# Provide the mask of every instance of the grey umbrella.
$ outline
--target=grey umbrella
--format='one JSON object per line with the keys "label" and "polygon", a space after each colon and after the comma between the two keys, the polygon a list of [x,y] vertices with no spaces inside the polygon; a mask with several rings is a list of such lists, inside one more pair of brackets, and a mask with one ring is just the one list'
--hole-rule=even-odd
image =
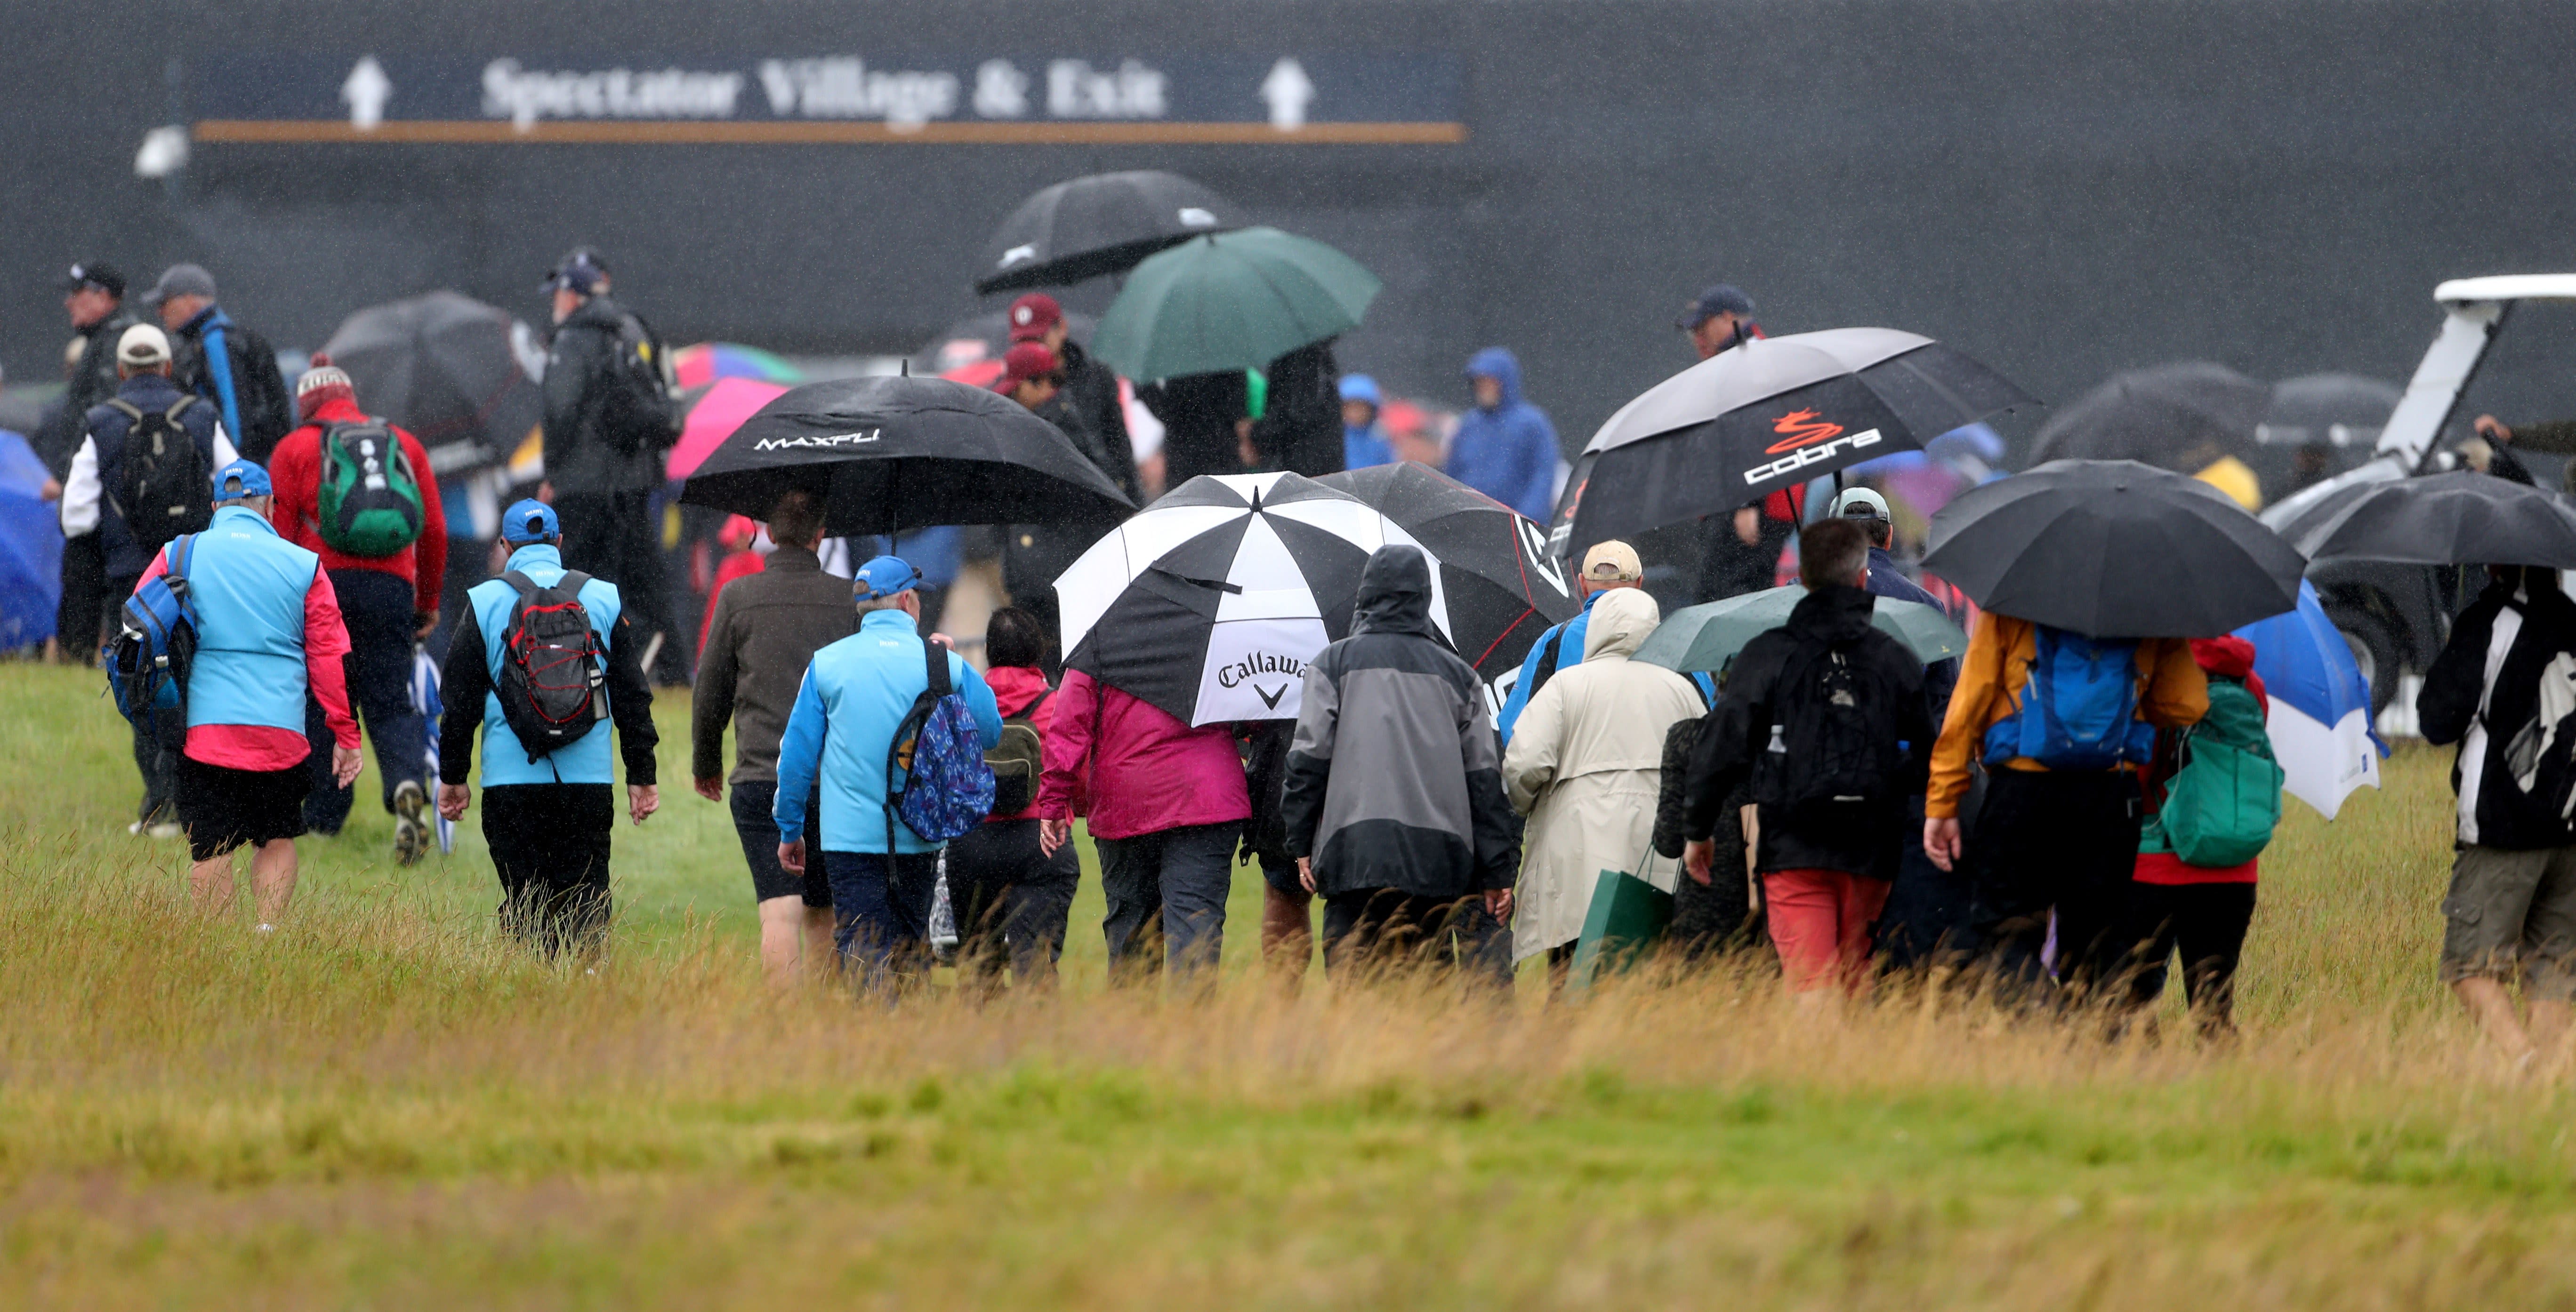
{"label": "grey umbrella", "polygon": [[436,472],[446,475],[505,460],[542,420],[543,395],[529,365],[542,362],[542,350],[530,330],[503,310],[451,291],[439,291],[359,310],[342,323],[323,349],[351,377],[359,407],[408,429],[421,441]]}
{"label": "grey umbrella", "polygon": [[2061,459],[2136,460],[2187,474],[2227,455],[2243,456],[2250,452],[2273,399],[2271,388],[2222,365],[2204,361],[2184,361],[2124,371],[2055,411],[2034,438],[2033,459],[2041,463]]}
{"label": "grey umbrella", "polygon": [[1175,174],[1151,169],[1079,177],[1041,189],[1021,204],[990,239],[975,291],[985,293],[1078,283],[1094,277],[1125,272],[1149,255],[1194,236],[1235,229],[1243,223],[1234,207],[1201,184]]}
{"label": "grey umbrella", "polygon": [[2306,517],[2289,527],[2293,544],[2316,561],[2370,561],[2416,565],[2521,565],[2576,569],[2576,508],[2561,494],[2481,473],[2458,471],[2371,484],[2329,502],[2330,513]]}
{"label": "grey umbrella", "polygon": [[2199,480],[2131,461],[2061,460],[1971,489],[1934,516],[1924,568],[1958,587],[1985,609],[2098,638],[2213,637],[2296,607],[2305,560],[2286,542],[2218,490]]}

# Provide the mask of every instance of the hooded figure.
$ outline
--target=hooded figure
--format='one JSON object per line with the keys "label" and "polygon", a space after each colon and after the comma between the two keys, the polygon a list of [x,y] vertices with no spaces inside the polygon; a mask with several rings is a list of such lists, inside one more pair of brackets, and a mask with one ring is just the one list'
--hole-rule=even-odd
{"label": "hooded figure", "polygon": [[1497,746],[1476,673],[1440,639],[1431,617],[1432,583],[1427,559],[1416,547],[1386,546],[1372,553],[1360,577],[1352,635],[1325,648],[1305,671],[1302,708],[1285,772],[1280,811],[1288,855],[1311,860],[1313,890],[1327,898],[1326,949],[1376,895],[1390,893],[1430,903],[1511,889],[1517,875],[1518,853],[1499,778]]}
{"label": "hooded figure", "polygon": [[1482,398],[1460,420],[1444,467],[1448,475],[1541,524],[1551,521],[1560,456],[1556,432],[1544,411],[1522,399],[1520,366],[1510,350],[1492,346],[1475,354],[1466,371],[1470,380],[1489,379],[1496,385],[1496,399],[1489,407]]}
{"label": "hooded figure", "polygon": [[1549,680],[1524,710],[1503,764],[1503,780],[1513,809],[1531,818],[1514,923],[1514,958],[1525,958],[1578,939],[1601,870],[1631,870],[1668,893],[1675,887],[1675,867],[1644,870],[1658,797],[1664,744],[1673,723],[1698,719],[1706,706],[1692,680],[1665,668],[1633,661],[1630,657],[1661,620],[1653,597],[1637,588],[1597,593],[1584,636],[1584,661]]}

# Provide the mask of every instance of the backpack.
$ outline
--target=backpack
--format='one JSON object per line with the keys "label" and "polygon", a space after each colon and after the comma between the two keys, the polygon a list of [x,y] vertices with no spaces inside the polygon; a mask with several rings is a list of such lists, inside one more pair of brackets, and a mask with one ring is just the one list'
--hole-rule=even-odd
{"label": "backpack", "polygon": [[673,402],[673,383],[660,342],[640,318],[630,313],[621,315],[611,343],[610,358],[599,379],[598,432],[608,448],[626,457],[666,447],[678,432],[678,412]]}
{"label": "backpack", "polygon": [[1035,802],[1042,769],[1043,741],[1032,720],[1037,710],[1053,695],[1051,688],[1034,699],[1018,715],[1004,719],[998,746],[982,754],[995,779],[991,814],[1009,816],[1024,811]]}
{"label": "backpack", "polygon": [[188,579],[196,537],[192,534],[176,539],[165,574],[146,583],[122,604],[120,632],[108,645],[105,663],[110,689],[119,711],[164,746],[175,749],[184,742],[186,723],[186,686],[197,645],[196,617]]}
{"label": "backpack", "polygon": [[1786,809],[1804,825],[1882,826],[1905,796],[1898,782],[1902,763],[1900,746],[1886,730],[1889,692],[1859,659],[1858,642],[1828,645],[1806,642],[1784,667],[1770,697],[1773,725],[1756,786],[1757,801]]}
{"label": "backpack", "polygon": [[2153,748],[2154,729],[2137,718],[2136,640],[2098,640],[2044,625],[2037,627],[2034,652],[2018,710],[1987,730],[1985,762],[1991,766],[2024,756],[2051,770],[2103,770],[2148,760]]}
{"label": "backpack", "polygon": [[118,484],[108,496],[136,544],[147,551],[157,551],[180,536],[204,531],[212,524],[211,473],[206,457],[183,425],[182,417],[199,399],[185,394],[164,411],[145,412],[120,397],[104,403],[129,417]]}
{"label": "backpack", "polygon": [[391,557],[414,544],[422,532],[424,509],[416,474],[397,437],[383,421],[371,419],[362,424],[334,423],[323,429],[320,442],[321,468],[317,498],[317,530],[324,544],[345,555],[366,558]]}
{"label": "backpack", "polygon": [[605,662],[597,634],[578,595],[591,577],[569,570],[552,587],[540,587],[518,570],[500,576],[518,593],[502,635],[502,659],[495,688],[505,720],[532,762],[577,741],[609,714],[604,689]]}
{"label": "backpack", "polygon": [[2165,798],[2155,820],[2165,846],[2186,865],[2227,869],[2255,859],[2267,845],[2280,818],[2284,772],[2275,760],[2260,704],[2240,680],[2214,676],[2208,682],[2209,708],[2203,719],[2180,735],[2179,768],[2166,785]]}
{"label": "backpack", "polygon": [[[993,809],[996,775],[986,762],[979,731],[963,698],[952,687],[945,648],[924,641],[928,681],[900,723],[889,746],[885,769],[889,785],[886,807],[888,855],[894,855],[893,818],[898,815],[911,831],[926,842],[944,843],[973,831]],[[900,789],[891,785],[898,768],[906,774]]]}

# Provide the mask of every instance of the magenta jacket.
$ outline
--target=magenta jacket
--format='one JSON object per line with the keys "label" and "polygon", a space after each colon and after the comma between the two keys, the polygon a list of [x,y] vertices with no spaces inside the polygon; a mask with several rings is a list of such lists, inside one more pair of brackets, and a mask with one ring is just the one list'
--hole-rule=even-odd
{"label": "magenta jacket", "polygon": [[1246,777],[1231,724],[1192,728],[1166,712],[1120,690],[1100,685],[1082,671],[1068,669],[1050,704],[1051,722],[1044,743],[1044,769],[1037,807],[1040,817],[1059,820],[1084,815],[1093,838],[1120,839],[1182,827],[1244,821],[1251,813]]}

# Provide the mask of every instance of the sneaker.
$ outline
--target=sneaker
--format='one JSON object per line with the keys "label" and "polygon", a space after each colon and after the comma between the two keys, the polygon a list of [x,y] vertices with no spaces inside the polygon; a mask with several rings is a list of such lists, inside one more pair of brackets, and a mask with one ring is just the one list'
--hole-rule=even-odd
{"label": "sneaker", "polygon": [[153,839],[166,840],[177,839],[183,836],[184,830],[178,822],[165,820],[150,825],[146,831]]}
{"label": "sneaker", "polygon": [[423,859],[431,845],[431,831],[426,820],[427,801],[424,789],[417,781],[405,780],[397,785],[393,802],[395,814],[395,857],[399,866],[411,866]]}
{"label": "sneaker", "polygon": [[273,924],[263,922],[256,925],[254,929],[255,934],[264,936],[271,935],[276,931]]}

